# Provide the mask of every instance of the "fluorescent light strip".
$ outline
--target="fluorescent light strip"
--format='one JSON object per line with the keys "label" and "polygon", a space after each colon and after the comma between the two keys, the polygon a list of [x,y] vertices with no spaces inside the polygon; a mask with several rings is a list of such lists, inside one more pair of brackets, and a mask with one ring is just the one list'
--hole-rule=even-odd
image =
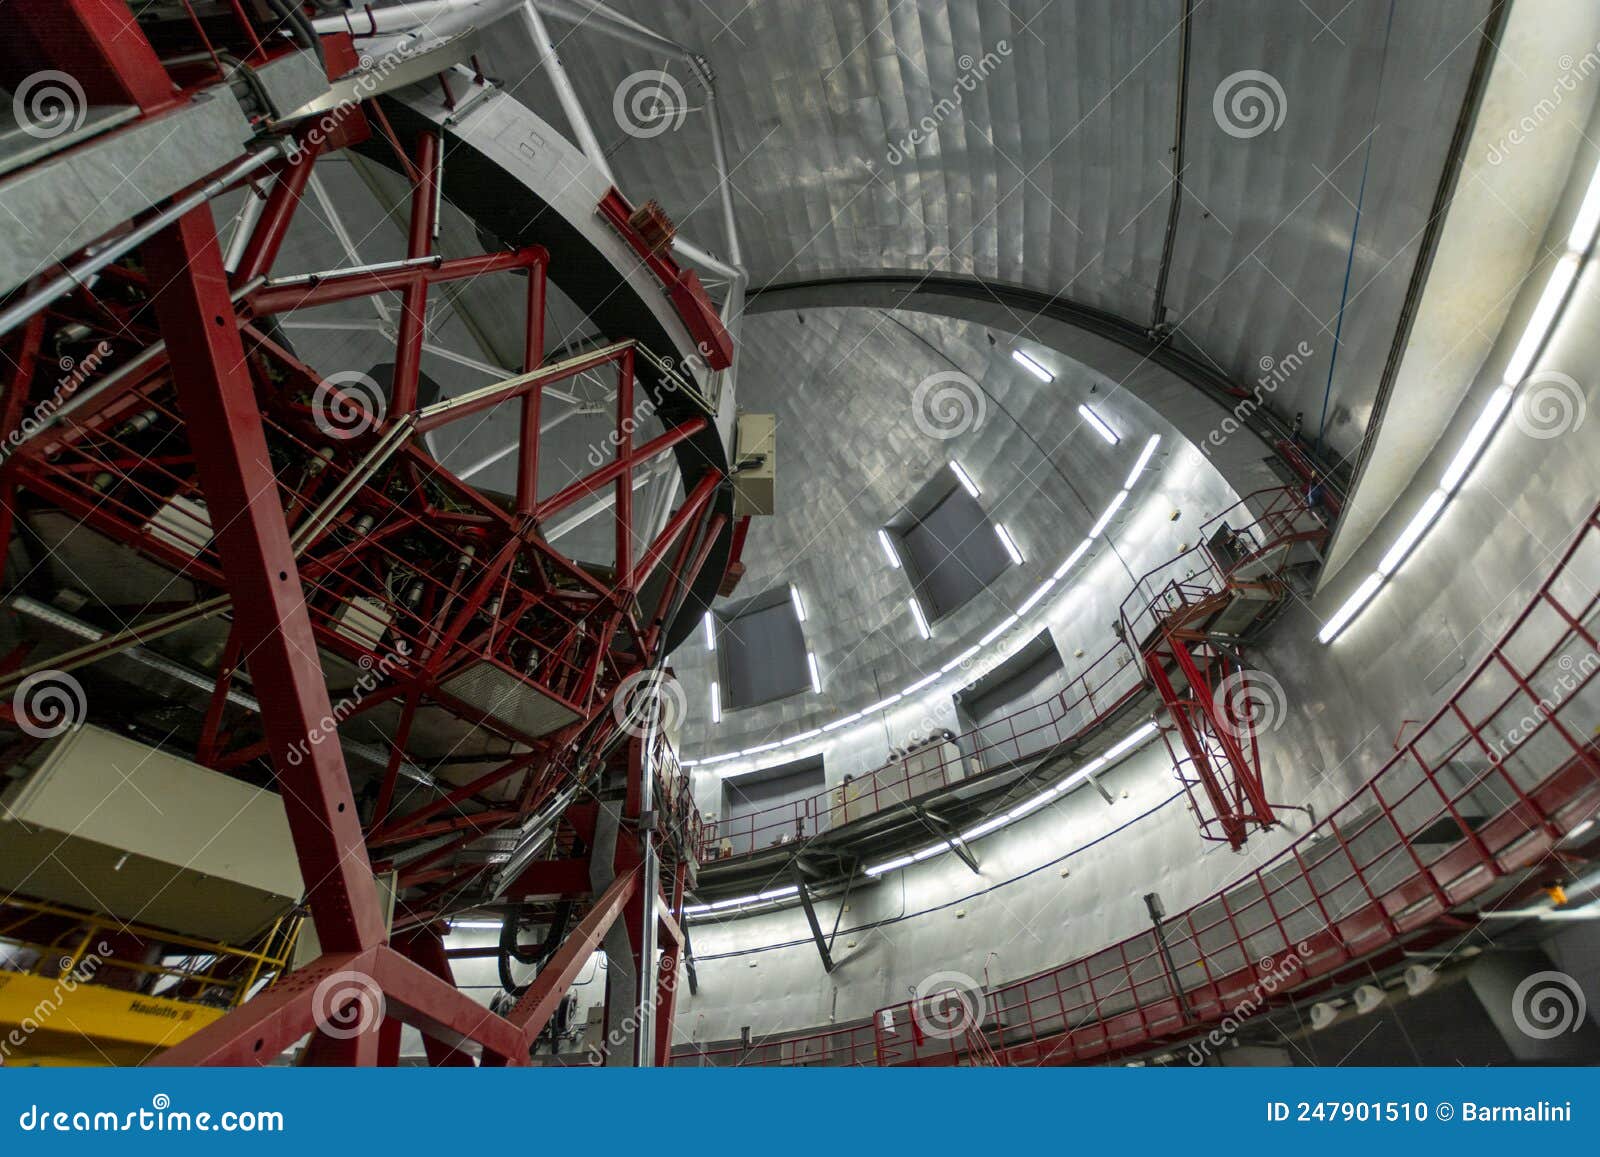
{"label": "fluorescent light strip", "polygon": [[878,537],[884,552],[891,565],[896,569],[901,569],[901,562],[889,536],[885,529],[879,528]]}
{"label": "fluorescent light strip", "polygon": [[1014,361],[1021,365],[1042,382],[1049,383],[1054,380],[1054,374],[1030,356],[1019,349],[1013,349],[1011,355]]}
{"label": "fluorescent light strip", "polygon": [[1062,563],[1054,573],[1053,577],[1058,580],[1064,577],[1067,573],[1082,557],[1088,550],[1092,544],[1092,539],[1086,537]]}
{"label": "fluorescent light strip", "polygon": [[[975,840],[989,834],[1031,813],[1099,771],[1116,762],[1155,736],[1159,730],[1154,722],[1146,722],[1105,752],[1052,786],[1038,793],[1009,811],[995,816],[961,833],[959,837],[963,842]],[[948,840],[940,842],[882,863],[865,868],[866,875],[877,876],[925,860],[950,849],[952,845]]]}
{"label": "fluorescent light strip", "polygon": [[1452,494],[1470,471],[1483,447],[1496,430],[1512,399],[1514,392],[1512,387],[1502,384],[1491,394],[1478,418],[1468,433],[1461,447],[1441,477],[1440,488]]}
{"label": "fluorescent light strip", "polygon": [[917,598],[914,595],[907,601],[920,636],[925,640],[931,638],[931,630],[928,622]]}
{"label": "fluorescent light strip", "polygon": [[954,459],[948,462],[949,467],[965,490],[975,499],[981,495],[979,489],[964,469]]}
{"label": "fluorescent light strip", "polygon": [[1506,366],[1502,381],[1514,387],[1521,383],[1531,369],[1536,357],[1544,345],[1576,276],[1581,259],[1578,255],[1569,253],[1563,256],[1555,265],[1525,329]]}
{"label": "fluorescent light strip", "polygon": [[720,687],[718,682],[714,680],[710,685],[710,695],[712,723],[720,723],[722,718]]}
{"label": "fluorescent light strip", "polygon": [[807,662],[812,691],[821,694],[821,682],[817,660],[814,652],[807,651]]}
{"label": "fluorescent light strip", "polygon": [[[930,685],[940,677],[966,664],[1019,621],[1020,617],[1030,611],[1043,597],[1091,548],[1093,541],[1129,497],[1129,489],[1125,488],[1115,496],[1093,528],[1089,537],[1085,538],[1058,567],[1051,578],[1037,588],[1015,613],[996,625],[975,644],[941,666],[938,671],[899,691],[899,697],[908,696]],[[778,746],[789,746],[838,729],[859,720],[877,708],[868,708],[780,742]],[[931,631],[918,600],[913,596],[908,602],[922,638],[931,638]],[[740,757],[739,751],[697,761],[685,760],[679,761],[686,767],[704,766]],[[899,561],[884,529],[877,532],[890,561],[898,567]],[[1147,459],[1160,439],[1154,435],[1141,455],[1141,461]],[[721,722],[719,707],[712,722]],[[819,690],[819,681],[813,678],[813,690]],[[1006,542],[1008,535],[1002,535],[1002,543]],[[960,469],[951,461],[951,469]],[[808,651],[808,664],[812,657]]]}
{"label": "fluorescent light strip", "polygon": [[1099,416],[1086,404],[1080,404],[1077,411],[1108,444],[1117,445],[1120,441],[1119,435]]}
{"label": "fluorescent light strip", "polygon": [[1567,244],[1569,250],[1577,254],[1585,254],[1592,247],[1600,222],[1600,166],[1597,166],[1568,235]]}
{"label": "fluorescent light strip", "polygon": [[979,640],[979,647],[985,647],[991,644],[1019,620],[1018,614],[1011,614],[993,628]]}
{"label": "fluorescent light strip", "polygon": [[1044,581],[1024,602],[1017,610],[1018,617],[1025,615],[1044,598],[1056,584],[1057,580],[1053,577]]}
{"label": "fluorescent light strip", "polygon": [[1433,491],[1379,563],[1377,569],[1380,575],[1387,577],[1395,572],[1439,514],[1449,497],[1449,492],[1441,488]]}
{"label": "fluorescent light strip", "polygon": [[1088,536],[1091,540],[1098,537],[1102,533],[1129,496],[1129,491],[1124,489],[1115,496],[1091,529]]}
{"label": "fluorescent light strip", "polygon": [[945,674],[966,663],[978,654],[981,649],[981,645],[974,645],[940,667],[940,675]]}
{"label": "fluorescent light strip", "polygon": [[493,930],[498,931],[502,929],[503,923],[499,921],[475,920],[449,921],[450,932],[463,931],[474,931]]}
{"label": "fluorescent light strip", "polygon": [[806,614],[802,599],[797,587],[791,583],[790,587],[791,601],[795,611],[798,621],[803,624],[806,620]]}
{"label": "fluorescent light strip", "polygon": [[868,715],[873,714],[888,707],[900,701],[903,697],[903,693],[897,692],[892,695],[863,709],[861,715]]}
{"label": "fluorescent light strip", "polygon": [[707,611],[703,619],[707,651],[716,652],[716,636],[713,612]]}
{"label": "fluorescent light strip", "polygon": [[798,894],[798,885],[791,885],[750,895],[717,901],[709,904],[691,905],[684,908],[685,915],[695,915],[725,910],[753,903],[767,903],[790,897]]}
{"label": "fluorescent light strip", "polygon": [[855,722],[863,717],[863,712],[858,711],[843,717],[821,727],[822,732],[830,732]]}
{"label": "fluorescent light strip", "polygon": [[1160,435],[1152,435],[1145,445],[1129,474],[1125,483],[1124,489],[1131,489],[1149,462],[1160,442]]}
{"label": "fluorescent light strip", "polygon": [[1002,524],[996,523],[995,528],[996,533],[1014,564],[1020,566],[1023,562],[1023,556],[1015,541],[1006,527]]}
{"label": "fluorescent light strip", "polygon": [[1332,641],[1372,598],[1376,593],[1383,580],[1383,576],[1375,573],[1367,578],[1323,626],[1317,636],[1320,642],[1327,643]]}
{"label": "fluorescent light strip", "polygon": [[1516,390],[1529,373],[1563,313],[1567,299],[1600,228],[1600,166],[1596,166],[1567,236],[1568,251],[1556,262],[1504,370],[1501,385],[1494,390],[1443,473],[1438,486],[1381,559],[1377,567],[1317,633],[1318,641],[1328,644],[1359,614],[1425,535],[1470,472],[1514,400]]}

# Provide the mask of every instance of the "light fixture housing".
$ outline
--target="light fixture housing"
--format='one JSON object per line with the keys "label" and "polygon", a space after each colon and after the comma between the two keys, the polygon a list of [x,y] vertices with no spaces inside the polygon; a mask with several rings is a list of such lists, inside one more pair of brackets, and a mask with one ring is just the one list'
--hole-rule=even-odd
{"label": "light fixture housing", "polygon": [[1120,436],[1097,414],[1086,404],[1079,404],[1078,412],[1090,426],[1097,433],[1110,445],[1117,445],[1120,441]]}
{"label": "light fixture housing", "polygon": [[705,614],[703,620],[706,644],[706,650],[711,653],[716,651],[716,633],[714,613],[708,610]]}
{"label": "light fixture housing", "polygon": [[958,481],[971,497],[976,498],[980,497],[980,490],[962,466],[954,460],[950,460],[948,464],[950,469]]}
{"label": "light fixture housing", "polygon": [[1351,596],[1335,612],[1319,631],[1317,639],[1324,644],[1331,642],[1374,596],[1382,583],[1384,577],[1376,572],[1367,577]]}
{"label": "light fixture housing", "polygon": [[890,564],[896,569],[901,569],[901,561],[890,537],[886,529],[880,528],[877,533],[882,548]]}
{"label": "light fixture housing", "polygon": [[1006,527],[1002,524],[996,523],[994,529],[1007,553],[1011,557],[1013,564],[1019,566],[1023,564],[1023,556],[1015,541]]}
{"label": "light fixture housing", "polygon": [[720,691],[720,684],[714,680],[710,684],[710,698],[711,716],[713,724],[719,724],[722,719],[722,715]]}
{"label": "light fixture housing", "polygon": [[821,682],[818,664],[814,652],[807,651],[807,664],[813,693],[821,693]]}
{"label": "light fixture housing", "polygon": [[918,599],[913,595],[907,602],[920,637],[928,640],[931,636],[930,626]]}
{"label": "light fixture housing", "polygon": [[1014,361],[1021,365],[1042,382],[1049,383],[1054,380],[1054,374],[1040,363],[1020,349],[1013,349],[1011,355]]}
{"label": "light fixture housing", "polygon": [[1150,461],[1161,440],[1160,435],[1152,435],[1146,443],[1125,481],[1124,489],[1131,489]]}
{"label": "light fixture housing", "polygon": [[806,622],[806,613],[802,598],[798,589],[795,585],[790,584],[790,591],[791,601],[795,611],[797,619],[800,623]]}

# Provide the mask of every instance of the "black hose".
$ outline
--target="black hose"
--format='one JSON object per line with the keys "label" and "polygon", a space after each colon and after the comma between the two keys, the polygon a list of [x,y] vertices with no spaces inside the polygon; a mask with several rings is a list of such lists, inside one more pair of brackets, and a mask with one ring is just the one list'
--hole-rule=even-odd
{"label": "black hose", "polygon": [[517,943],[520,917],[518,913],[508,914],[501,928],[497,968],[502,988],[512,996],[520,998],[532,983],[518,985],[511,976],[510,964],[513,959],[520,963],[542,967],[565,938],[574,907],[572,901],[562,901],[557,906],[552,923],[543,941],[539,944],[525,947]]}
{"label": "black hose", "polygon": [[280,22],[288,24],[297,39],[309,50],[315,54],[319,62],[325,64],[319,37],[297,0],[265,0],[266,4],[279,16]]}

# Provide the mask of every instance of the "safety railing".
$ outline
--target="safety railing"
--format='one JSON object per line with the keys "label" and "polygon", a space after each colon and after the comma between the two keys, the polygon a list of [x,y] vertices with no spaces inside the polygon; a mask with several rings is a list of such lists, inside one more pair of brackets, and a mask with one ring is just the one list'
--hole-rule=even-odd
{"label": "safety railing", "polygon": [[1236,554],[1224,560],[1215,559],[1206,544],[1193,546],[1141,577],[1123,605],[1124,637],[1049,698],[940,742],[892,759],[874,771],[808,797],[741,816],[706,823],[702,861],[733,858],[807,839],[966,780],[1015,766],[1061,743],[1081,740],[1141,692],[1144,675],[1129,646],[1179,608],[1216,596],[1233,574],[1277,551],[1285,552],[1295,544],[1326,535],[1326,527],[1295,488],[1277,488],[1255,492],[1202,524],[1201,535],[1207,538],[1232,517],[1242,524],[1230,531]]}
{"label": "safety railing", "polygon": [[806,798],[739,817],[705,823],[702,861],[731,858],[803,840],[954,785],[1018,766],[1058,745],[1083,738],[1140,693],[1144,679],[1131,651],[1119,641],[1058,691],[1044,700],[944,740],[938,740],[893,759],[872,772]]}
{"label": "safety railing", "polygon": [[[1140,576],[1119,609],[1124,636],[1133,646],[1141,646],[1163,625],[1186,612],[1214,601],[1232,584],[1245,578],[1254,583],[1274,580],[1293,559],[1292,550],[1298,544],[1318,541],[1326,536],[1329,528],[1295,488],[1274,488],[1254,492],[1201,524],[1198,543]],[[1229,519],[1238,519],[1239,526],[1231,525]]]}
{"label": "safety railing", "polygon": [[289,968],[302,919],[297,915],[280,918],[249,945],[232,945],[138,925],[42,901],[12,895],[0,903],[0,944],[14,960],[35,959],[24,970],[54,980],[74,979],[119,990],[214,1007],[231,1008],[253,995],[262,981],[272,982]]}
{"label": "safety railing", "polygon": [[[1067,1063],[1106,1059],[1200,1032],[1229,1015],[1302,991],[1350,964],[1436,930],[1442,917],[1487,891],[1496,880],[1536,864],[1568,833],[1592,817],[1600,803],[1600,686],[1593,681],[1600,668],[1600,512],[1597,508],[1531,601],[1440,709],[1344,804],[1261,868],[1163,924],[1163,946],[1153,929],[987,994],[983,1031],[988,1045],[1010,1064]],[[953,1044],[918,1032],[911,1002],[880,1010],[873,1022],[879,1064],[950,1064]]]}

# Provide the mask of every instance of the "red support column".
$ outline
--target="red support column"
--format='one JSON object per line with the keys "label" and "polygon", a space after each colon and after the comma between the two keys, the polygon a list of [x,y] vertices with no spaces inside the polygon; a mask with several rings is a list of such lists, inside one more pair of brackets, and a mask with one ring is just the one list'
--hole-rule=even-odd
{"label": "red support column", "polygon": [[360,952],[384,941],[385,929],[342,754],[337,744],[306,741],[321,719],[331,716],[331,705],[291,545],[210,211],[206,206],[192,211],[142,248],[154,284],[163,287],[155,299],[156,314],[170,352],[173,374],[233,603],[236,631],[260,698],[262,718],[321,943],[327,952]]}
{"label": "red support column", "polygon": [[[543,386],[541,382],[523,396],[521,406],[520,441],[517,495],[517,512],[522,515],[532,515],[537,507],[541,399]],[[531,372],[541,364],[544,357],[546,265],[542,258],[528,271],[523,372]]]}
{"label": "red support column", "polygon": [[[403,294],[390,403],[391,418],[411,413],[416,407],[422,348],[424,342],[427,299],[427,282],[416,278]],[[422,133],[417,140],[417,178],[413,185],[407,256],[411,258],[427,257],[431,252],[435,212],[435,191],[437,179],[439,138],[432,133]]]}

